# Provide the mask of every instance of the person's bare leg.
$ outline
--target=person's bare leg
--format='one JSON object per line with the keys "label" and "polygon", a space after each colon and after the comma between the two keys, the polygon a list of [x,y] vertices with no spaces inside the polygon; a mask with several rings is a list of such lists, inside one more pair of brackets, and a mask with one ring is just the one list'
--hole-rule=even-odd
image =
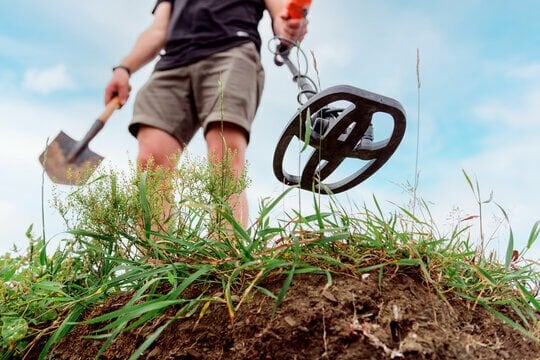
{"label": "person's bare leg", "polygon": [[[230,162],[233,172],[237,179],[240,177],[244,170],[245,164],[245,155],[248,143],[245,131],[241,128],[233,124],[217,122],[210,124],[205,136],[210,158],[217,163],[222,161],[225,155],[228,153],[234,155]],[[235,219],[245,228],[248,222],[248,205],[245,190],[238,196],[234,196],[230,199],[229,204],[233,208]]]}
{"label": "person's bare leg", "polygon": [[174,169],[176,166],[178,157],[182,149],[181,145],[177,139],[168,133],[160,129],[144,125],[140,127],[137,135],[137,139],[139,144],[139,151],[137,159],[140,166],[145,170],[151,164],[153,171],[159,167],[170,170]]}
{"label": "person's bare leg", "polygon": [[[181,145],[177,139],[168,133],[160,129],[148,126],[141,126],[138,132],[137,137],[139,145],[139,152],[137,158],[138,164],[141,169],[150,169],[155,171],[159,168],[166,172],[174,170],[177,164],[178,158],[182,149]],[[171,190],[171,181],[166,173],[165,179],[159,185],[163,192],[164,200],[160,223],[169,217],[172,209],[172,205],[170,201]]]}

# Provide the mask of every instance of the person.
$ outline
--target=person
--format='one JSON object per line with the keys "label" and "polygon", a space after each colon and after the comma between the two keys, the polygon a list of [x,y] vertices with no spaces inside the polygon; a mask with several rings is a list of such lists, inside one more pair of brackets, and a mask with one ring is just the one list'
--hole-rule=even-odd
{"label": "person", "polygon": [[[136,137],[139,147],[137,161],[145,169],[151,164],[152,168],[174,169],[179,155],[200,127],[203,131],[209,156],[215,162],[221,162],[227,152],[233,155],[230,165],[236,177],[243,172],[251,125],[258,107],[264,80],[264,72],[260,60],[261,41],[258,26],[265,9],[270,13],[274,35],[297,41],[301,40],[307,32],[307,21],[303,19],[289,19],[285,0],[157,0],[153,12],[154,20],[139,36],[132,49],[113,70],[113,75],[105,90],[105,104],[118,95],[121,107],[127,101],[130,91],[129,79],[132,74],[160,55],[152,75],[138,93],[134,105],[133,117],[129,127],[130,133]],[[239,223],[246,227],[248,220],[247,198],[244,190],[234,202],[234,216]]]}

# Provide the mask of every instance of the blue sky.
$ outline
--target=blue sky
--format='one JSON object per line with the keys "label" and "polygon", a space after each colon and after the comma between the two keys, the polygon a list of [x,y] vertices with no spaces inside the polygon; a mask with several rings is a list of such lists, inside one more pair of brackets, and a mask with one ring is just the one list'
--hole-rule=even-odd
{"label": "blue sky", "polygon": [[[517,3],[500,0],[448,1],[444,2],[400,1],[314,0],[310,16],[309,34],[303,44],[304,50],[316,53],[322,88],[345,83],[394,98],[402,103],[408,114],[408,128],[403,142],[396,153],[382,169],[366,182],[337,197],[345,203],[370,204],[373,193],[389,210],[410,201],[410,194],[403,190],[403,185],[414,181],[418,118],[416,68],[417,48],[420,52],[421,91],[419,157],[420,179],[418,193],[428,202],[440,227],[445,228],[457,219],[476,214],[475,201],[462,174],[462,168],[478,180],[486,198],[492,190],[495,200],[508,211],[519,249],[523,246],[534,223],[540,219],[540,160],[540,48],[538,44],[540,3],[535,0],[524,0]],[[48,137],[52,138],[62,129],[75,138],[80,138],[102,109],[103,90],[110,76],[111,69],[131,47],[140,31],[151,22],[153,1],[103,0],[80,2],[61,0],[37,1],[23,0],[0,5],[0,182],[0,250],[5,251],[14,243],[24,248],[26,228],[33,222],[36,233],[41,231],[41,169],[37,159]],[[253,219],[255,215],[259,197],[274,195],[285,189],[272,174],[272,155],[282,129],[296,110],[295,87],[287,70],[273,66],[271,53],[263,45],[262,56],[266,74],[265,91],[253,130],[248,157],[253,184],[248,194]],[[124,170],[136,154],[136,143],[126,130],[131,114],[134,95],[153,69],[150,64],[132,77],[133,92],[128,104],[114,115],[105,129],[92,144],[93,149],[107,158],[107,164]],[[485,221],[489,231],[498,229],[491,246],[499,252],[504,251],[508,228],[498,225],[502,216],[494,206],[487,204]],[[45,211],[47,236],[58,240],[63,229],[60,219],[46,202]],[[189,147],[189,152],[197,156],[205,154],[200,134]],[[270,25],[266,15],[260,27],[264,43],[270,38]],[[286,200],[284,207],[296,205],[298,196],[311,197],[303,191]],[[52,184],[45,179],[45,200],[51,199]],[[529,256],[538,261],[538,244]]]}

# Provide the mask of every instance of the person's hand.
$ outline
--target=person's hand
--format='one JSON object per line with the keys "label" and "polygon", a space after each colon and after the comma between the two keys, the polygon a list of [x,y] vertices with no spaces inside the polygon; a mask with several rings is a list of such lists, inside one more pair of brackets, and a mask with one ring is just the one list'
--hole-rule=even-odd
{"label": "person's hand", "polygon": [[274,21],[275,31],[276,35],[277,35],[295,43],[302,40],[306,34],[307,30],[308,20],[305,18],[298,19],[294,19],[290,18],[286,10]]}
{"label": "person's hand", "polygon": [[114,70],[112,78],[109,82],[106,88],[105,93],[105,104],[108,104],[114,96],[118,96],[120,104],[122,107],[126,102],[129,96],[131,88],[129,84],[129,75],[127,71],[121,68],[117,68],[119,69]]}

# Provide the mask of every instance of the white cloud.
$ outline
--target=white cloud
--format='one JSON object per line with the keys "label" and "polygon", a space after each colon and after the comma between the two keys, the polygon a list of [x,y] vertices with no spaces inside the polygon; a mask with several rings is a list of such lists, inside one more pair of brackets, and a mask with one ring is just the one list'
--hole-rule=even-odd
{"label": "white cloud", "polygon": [[59,64],[52,67],[43,69],[38,69],[32,68],[27,70],[24,75],[23,84],[24,88],[35,91],[41,94],[48,94],[56,91],[72,89],[74,87],[74,83],[67,71],[65,65]]}

